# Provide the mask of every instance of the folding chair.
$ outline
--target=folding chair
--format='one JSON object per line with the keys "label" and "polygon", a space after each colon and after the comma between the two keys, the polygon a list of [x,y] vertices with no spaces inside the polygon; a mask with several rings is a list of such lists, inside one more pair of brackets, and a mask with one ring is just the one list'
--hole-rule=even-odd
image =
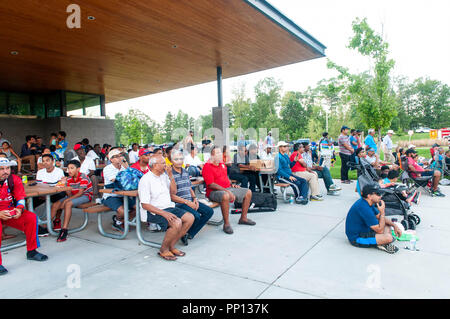
{"label": "folding chair", "polygon": [[431,196],[433,196],[433,194],[431,188],[427,187],[428,183],[433,179],[433,176],[424,176],[413,178],[409,169],[408,163],[408,159],[405,155],[401,159],[402,167],[404,170],[401,177],[402,182],[408,186],[411,190],[417,190],[421,188]]}

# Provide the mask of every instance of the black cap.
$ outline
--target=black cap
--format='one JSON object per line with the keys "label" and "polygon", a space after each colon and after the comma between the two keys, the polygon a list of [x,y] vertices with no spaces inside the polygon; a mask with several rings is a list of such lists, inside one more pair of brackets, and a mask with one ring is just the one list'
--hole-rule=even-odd
{"label": "black cap", "polygon": [[381,196],[383,192],[383,189],[381,189],[380,185],[376,183],[372,183],[372,184],[365,185],[363,188],[362,195],[362,197],[366,198],[368,195],[372,194],[376,194]]}
{"label": "black cap", "polygon": [[408,155],[412,153],[417,154],[417,151],[411,148],[407,150],[406,150],[405,154]]}
{"label": "black cap", "polygon": [[341,132],[346,129],[350,129],[350,128],[344,125],[343,127],[342,125]]}
{"label": "black cap", "polygon": [[436,143],[431,147],[440,147],[440,145]]}

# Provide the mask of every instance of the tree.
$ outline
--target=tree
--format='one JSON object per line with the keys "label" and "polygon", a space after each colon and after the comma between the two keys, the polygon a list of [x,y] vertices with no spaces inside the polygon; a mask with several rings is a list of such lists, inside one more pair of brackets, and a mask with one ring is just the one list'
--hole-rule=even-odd
{"label": "tree", "polygon": [[381,136],[381,129],[390,127],[392,120],[397,114],[397,100],[391,85],[390,73],[395,64],[394,60],[388,58],[388,44],[373,30],[369,26],[366,19],[356,19],[352,24],[354,34],[350,41],[348,47],[356,50],[363,55],[372,58],[374,65],[373,70],[357,74],[350,74],[347,68],[340,67],[329,60],[328,66],[337,70],[344,77],[348,80],[348,84],[347,88],[350,95],[350,102],[356,106],[356,111],[361,117],[364,124],[368,127],[375,128],[378,132],[378,136]]}
{"label": "tree", "polygon": [[169,111],[166,115],[166,117],[163,126],[163,134],[164,140],[169,141],[172,135],[172,132],[174,128],[174,118],[173,114]]}
{"label": "tree", "polygon": [[304,137],[308,130],[309,114],[307,108],[301,104],[300,99],[302,98],[302,94],[299,92],[288,91],[290,92],[286,92],[281,102],[281,108],[280,112],[281,122],[281,136],[285,136],[288,134],[295,138],[299,138]]}
{"label": "tree", "polygon": [[249,126],[256,129],[261,128],[275,128],[279,127],[278,109],[280,106],[280,93],[282,84],[271,77],[259,81],[255,87],[255,102],[251,106]]}
{"label": "tree", "polygon": [[116,114],[115,128],[116,130],[116,140],[119,144],[130,145],[133,143],[147,143],[153,140],[153,136],[158,130],[158,126],[149,116],[142,112],[138,110],[134,109],[130,109],[128,113],[124,117],[121,113]]}
{"label": "tree", "polygon": [[225,105],[229,108],[230,114],[229,118],[230,122],[230,127],[237,128],[241,128],[245,129],[249,128],[249,124],[251,116],[251,99],[245,97],[245,87],[244,83],[241,87],[233,89],[233,97],[230,104]]}

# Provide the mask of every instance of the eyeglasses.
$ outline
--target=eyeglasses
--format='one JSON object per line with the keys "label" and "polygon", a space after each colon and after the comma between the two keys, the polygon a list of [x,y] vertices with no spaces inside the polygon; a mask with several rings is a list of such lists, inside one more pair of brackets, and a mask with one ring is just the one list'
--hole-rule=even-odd
{"label": "eyeglasses", "polygon": [[183,161],[185,159],[183,158],[175,158],[173,159],[172,160],[172,161],[177,162]]}

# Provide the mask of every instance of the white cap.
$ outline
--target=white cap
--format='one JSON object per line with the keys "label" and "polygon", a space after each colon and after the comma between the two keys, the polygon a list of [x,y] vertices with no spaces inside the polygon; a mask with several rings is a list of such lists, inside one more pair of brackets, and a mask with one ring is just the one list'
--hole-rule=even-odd
{"label": "white cap", "polygon": [[388,129],[387,134],[395,134],[393,130],[389,130]]}
{"label": "white cap", "polygon": [[279,141],[277,145],[277,147],[284,146],[288,146],[289,144],[284,141]]}
{"label": "white cap", "polygon": [[4,166],[8,167],[13,166],[17,166],[17,165],[16,161],[10,161],[9,159],[5,158],[0,158],[0,167],[4,167]]}
{"label": "white cap", "polygon": [[416,146],[412,144],[411,144],[407,147],[410,148],[415,148]]}
{"label": "white cap", "polygon": [[111,150],[108,154],[108,159],[110,159],[110,161],[112,157],[118,155],[122,153],[119,149],[115,149]]}

